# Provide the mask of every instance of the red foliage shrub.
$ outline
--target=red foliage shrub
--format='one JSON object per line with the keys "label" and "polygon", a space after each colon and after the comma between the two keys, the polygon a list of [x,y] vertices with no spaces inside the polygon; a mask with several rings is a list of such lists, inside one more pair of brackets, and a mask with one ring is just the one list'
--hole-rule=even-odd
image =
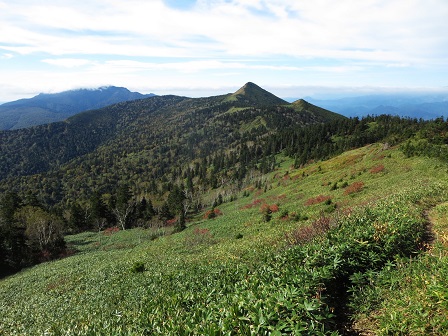
{"label": "red foliage shrub", "polygon": [[372,174],[376,174],[384,171],[385,169],[384,165],[380,164],[380,165],[375,166],[370,169],[370,173]]}
{"label": "red foliage shrub", "polygon": [[308,199],[305,203],[306,206],[308,206],[316,204],[322,203],[331,199],[331,196],[320,195],[313,198]]}
{"label": "red foliage shrub", "polygon": [[266,203],[264,203],[260,208],[260,212],[265,213],[270,212],[269,205]]}
{"label": "red foliage shrub", "polygon": [[316,237],[322,236],[329,230],[333,227],[337,225],[337,220],[322,215],[322,216],[317,219],[309,225],[300,227],[292,231],[285,236],[286,240],[289,245],[294,245],[303,244],[310,241]]}
{"label": "red foliage shrub", "polygon": [[258,199],[254,200],[252,204],[255,205],[265,202],[263,199]]}
{"label": "red foliage shrub", "polygon": [[276,204],[271,205],[269,206],[269,210],[273,213],[278,212],[279,210],[279,206]]}
{"label": "red foliage shrub", "polygon": [[209,229],[203,228],[195,228],[193,231],[186,235],[184,244],[188,247],[193,248],[198,245],[208,244],[212,244],[216,242],[212,234]]}
{"label": "red foliage shrub", "polygon": [[212,219],[218,216],[224,215],[220,209],[216,208],[215,209],[209,210],[204,214],[203,218],[206,219]]}
{"label": "red foliage shrub", "polygon": [[276,204],[268,205],[270,204],[264,203],[260,208],[260,212],[265,213],[271,213],[278,212],[279,210],[279,206]]}
{"label": "red foliage shrub", "polygon": [[166,226],[171,226],[175,225],[176,221],[177,223],[177,218],[172,218],[174,219],[170,219],[166,221]]}
{"label": "red foliage shrub", "polygon": [[256,195],[257,197],[261,195],[262,193],[263,195],[263,190],[259,190],[255,193],[255,197]]}
{"label": "red foliage shrub", "polygon": [[286,199],[286,195],[284,194],[280,194],[282,195],[274,196],[269,197],[269,199],[276,201],[280,201]]}
{"label": "red foliage shrub", "polygon": [[349,195],[358,192],[362,191],[364,187],[364,183],[361,181],[357,181],[359,182],[355,182],[345,188],[344,195]]}
{"label": "red foliage shrub", "polygon": [[254,207],[260,204],[266,203],[265,202],[265,200],[261,199],[255,199],[253,202],[242,207],[241,209],[249,209]]}
{"label": "red foliage shrub", "polygon": [[112,235],[112,234],[117,232],[121,230],[117,227],[111,227],[106,229],[102,232],[104,236],[105,235],[109,235],[108,236]]}
{"label": "red foliage shrub", "polygon": [[206,235],[210,233],[210,230],[205,228],[195,228],[193,232],[194,232],[195,235]]}

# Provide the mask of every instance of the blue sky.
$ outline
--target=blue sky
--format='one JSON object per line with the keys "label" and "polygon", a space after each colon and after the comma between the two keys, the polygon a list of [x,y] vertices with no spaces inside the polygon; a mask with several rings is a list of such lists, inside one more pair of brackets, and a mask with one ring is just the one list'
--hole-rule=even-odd
{"label": "blue sky", "polygon": [[0,0],[0,103],[33,96],[41,92],[49,93],[85,87],[92,88],[108,85],[123,86],[142,93],[177,94],[195,97],[233,92],[248,81],[254,82],[281,97],[301,97],[328,93],[371,92],[393,90],[448,90],[448,1],[444,0],[214,0],[91,0],[87,1],[61,0],[24,0],[6,1]]}

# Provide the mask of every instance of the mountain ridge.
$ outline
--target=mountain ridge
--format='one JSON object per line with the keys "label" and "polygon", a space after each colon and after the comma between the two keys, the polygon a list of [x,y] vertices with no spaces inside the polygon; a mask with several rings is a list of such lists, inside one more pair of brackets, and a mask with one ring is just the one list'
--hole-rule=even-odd
{"label": "mountain ridge", "polygon": [[96,109],[124,101],[141,99],[154,96],[154,94],[143,95],[137,92],[132,92],[123,87],[108,86],[95,89],[80,89],[65,91],[57,93],[41,93],[31,98],[21,99],[0,105],[0,130],[11,130],[18,129],[65,120],[67,118],[83,111]]}
{"label": "mountain ridge", "polygon": [[[158,180],[164,176],[172,177],[194,162],[203,162],[206,166],[215,155],[224,155],[230,168],[228,173],[241,178],[249,167],[233,166],[232,161],[255,150],[255,156],[270,155],[268,149],[263,149],[262,139],[289,128],[323,123],[336,118],[345,119],[345,117],[320,109],[311,104],[300,107],[288,104],[258,87],[253,87],[243,94],[244,99],[228,100],[229,95],[195,98],[172,96],[155,96],[144,99],[124,102],[77,114],[64,121],[24,129],[0,132],[0,181],[12,180],[37,174],[55,176],[59,184],[67,182],[72,178],[68,172],[78,171],[78,175],[91,180],[120,170],[121,176],[115,174],[107,180],[98,183],[105,190],[122,179],[130,179],[137,173],[141,179]],[[268,100],[263,100],[263,105],[257,106],[252,105],[260,93],[268,97],[270,102],[281,102],[281,105],[265,105]],[[142,172],[141,164],[154,168]],[[60,198],[56,195],[50,203]]]}
{"label": "mountain ridge", "polygon": [[334,99],[322,99],[306,98],[309,102],[330,110],[341,114],[347,117],[359,117],[371,115],[389,114],[404,117],[414,118],[427,120],[442,117],[448,117],[448,93],[401,93],[391,94],[378,94],[358,96]]}

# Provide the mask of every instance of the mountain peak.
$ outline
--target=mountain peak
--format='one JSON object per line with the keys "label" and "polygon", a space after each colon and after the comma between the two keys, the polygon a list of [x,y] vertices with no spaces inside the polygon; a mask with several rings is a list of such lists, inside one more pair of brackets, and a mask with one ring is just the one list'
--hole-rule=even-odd
{"label": "mountain peak", "polygon": [[324,117],[328,120],[339,119],[337,118],[343,117],[342,116],[338,114],[322,108],[315,105],[303,99],[298,99],[291,104],[294,108],[295,110],[300,111],[307,111],[313,113],[314,115],[318,115]]}
{"label": "mountain peak", "polygon": [[227,100],[233,101],[237,101],[245,103],[249,105],[278,105],[287,104],[287,102],[271,93],[265,90],[252,82],[248,82],[238,90],[234,93],[229,96]]}
{"label": "mountain peak", "polygon": [[266,91],[259,86],[252,82],[248,82],[238,90],[234,93],[237,94],[244,94],[249,91]]}
{"label": "mountain peak", "polygon": [[295,101],[292,104],[297,107],[303,108],[307,108],[308,106],[313,105],[313,106],[315,105],[311,104],[305,100],[303,99],[299,99]]}
{"label": "mountain peak", "polygon": [[83,111],[99,108],[125,101],[147,98],[155,94],[144,95],[137,92],[132,92],[123,87],[107,86],[96,88],[83,88],[55,93],[41,93],[33,98],[23,99],[3,104],[0,108],[0,130],[24,128],[37,125],[64,120],[69,117]]}

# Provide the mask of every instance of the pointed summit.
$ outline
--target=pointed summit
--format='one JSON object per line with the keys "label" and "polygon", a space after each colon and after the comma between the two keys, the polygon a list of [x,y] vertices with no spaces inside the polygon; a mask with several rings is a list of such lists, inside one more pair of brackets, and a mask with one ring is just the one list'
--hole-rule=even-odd
{"label": "pointed summit", "polygon": [[248,82],[242,87],[234,93],[230,95],[227,99],[231,101],[236,101],[250,105],[258,105],[262,106],[271,105],[279,105],[288,104],[287,102],[280,98],[265,90],[252,82]]}
{"label": "pointed summit", "polygon": [[306,112],[314,114],[314,115],[322,117],[328,120],[340,119],[340,117],[345,118],[339,114],[333,112],[312,104],[303,99],[300,99],[295,101],[291,104],[297,112]]}

